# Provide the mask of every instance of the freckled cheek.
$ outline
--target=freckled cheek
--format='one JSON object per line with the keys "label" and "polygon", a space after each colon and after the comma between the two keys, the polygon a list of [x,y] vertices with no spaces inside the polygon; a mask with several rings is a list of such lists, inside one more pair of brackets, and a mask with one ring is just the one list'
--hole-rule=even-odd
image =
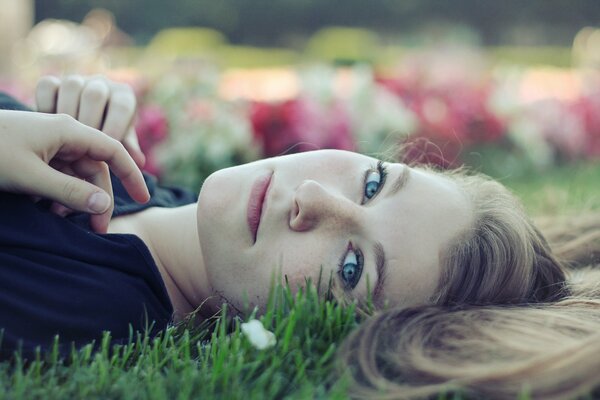
{"label": "freckled cheek", "polygon": [[295,267],[289,266],[284,273],[283,283],[287,281],[292,289],[294,290],[300,287],[305,286],[306,278],[310,277],[312,279],[312,275],[309,268],[301,267]]}
{"label": "freckled cheek", "polygon": [[309,279],[316,285],[319,279],[319,274],[322,273],[322,282],[326,282],[329,278],[331,271],[331,267],[327,267],[326,260],[327,259],[322,249],[312,248],[308,247],[307,251],[299,252],[291,252],[284,257],[283,262],[282,274],[284,279],[287,278],[291,288],[295,289],[306,285],[306,280]]}

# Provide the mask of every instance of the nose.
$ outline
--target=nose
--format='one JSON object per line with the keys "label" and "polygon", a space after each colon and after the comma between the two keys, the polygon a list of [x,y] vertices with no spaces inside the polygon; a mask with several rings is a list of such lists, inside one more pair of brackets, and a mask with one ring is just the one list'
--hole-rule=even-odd
{"label": "nose", "polygon": [[347,229],[351,229],[351,225],[357,224],[358,218],[356,204],[345,197],[330,191],[319,183],[313,180],[306,180],[295,190],[291,209],[289,226],[292,230],[300,232],[314,229],[323,224],[327,224],[331,226],[338,226],[342,225]]}

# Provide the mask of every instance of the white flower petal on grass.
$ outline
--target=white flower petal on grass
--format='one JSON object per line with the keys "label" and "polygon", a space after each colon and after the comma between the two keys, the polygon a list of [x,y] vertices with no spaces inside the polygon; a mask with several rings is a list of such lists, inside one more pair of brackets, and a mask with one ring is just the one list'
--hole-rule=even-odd
{"label": "white flower petal on grass", "polygon": [[273,332],[266,330],[260,321],[255,319],[253,319],[245,323],[241,323],[241,329],[243,333],[254,347],[260,350],[263,350],[273,346],[276,344],[276,338]]}

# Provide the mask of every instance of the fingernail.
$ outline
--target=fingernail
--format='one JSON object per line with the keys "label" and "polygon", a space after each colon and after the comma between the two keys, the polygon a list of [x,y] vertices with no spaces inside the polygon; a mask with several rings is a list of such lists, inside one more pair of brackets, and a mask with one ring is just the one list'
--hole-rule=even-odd
{"label": "fingernail", "polygon": [[109,207],[111,203],[111,199],[106,193],[102,192],[96,192],[91,195],[88,201],[88,209],[93,212],[98,213],[102,213],[106,211]]}

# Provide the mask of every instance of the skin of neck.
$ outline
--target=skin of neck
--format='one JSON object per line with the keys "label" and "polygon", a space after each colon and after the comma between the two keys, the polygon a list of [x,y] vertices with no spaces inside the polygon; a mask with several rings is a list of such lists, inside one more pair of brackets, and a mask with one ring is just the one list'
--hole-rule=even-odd
{"label": "skin of neck", "polygon": [[[161,274],[174,308],[174,320],[179,321],[198,309],[209,297],[211,292],[201,252],[196,220],[197,204],[191,204],[186,206],[171,208],[150,208],[139,213],[118,217],[112,220],[109,226],[109,233],[126,233],[133,234],[141,238],[148,248]],[[200,316],[208,317],[210,313],[203,313],[203,306],[200,310]]]}

